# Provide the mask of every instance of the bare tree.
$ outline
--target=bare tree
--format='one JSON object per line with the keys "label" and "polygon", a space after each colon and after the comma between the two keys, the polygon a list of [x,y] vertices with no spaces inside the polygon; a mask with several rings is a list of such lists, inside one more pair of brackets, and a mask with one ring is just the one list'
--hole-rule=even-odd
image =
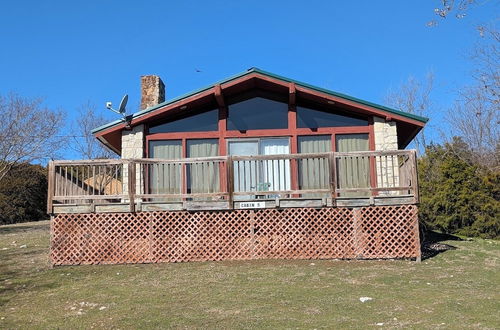
{"label": "bare tree", "polygon": [[450,123],[456,130],[455,135],[460,135],[472,152],[476,163],[493,170],[498,170],[500,165],[500,51],[499,47],[500,37],[498,31],[484,29],[482,33],[484,40],[477,46],[471,57],[477,66],[473,73],[474,83],[459,90],[459,97],[455,105],[449,112]]}
{"label": "bare tree", "polygon": [[30,163],[36,161],[43,161],[44,159],[53,157],[61,145],[61,138],[58,133],[62,127],[63,121],[63,116],[61,111],[54,111],[43,106],[41,99],[35,98],[31,99],[12,93],[5,96],[0,95],[0,182],[10,170],[21,163]]}
{"label": "bare tree", "polygon": [[[472,6],[478,4],[478,0],[439,0],[440,5],[434,9],[434,13],[441,19],[444,19],[452,15],[456,18],[460,19],[465,17],[468,9]],[[427,23],[428,26],[435,26],[438,24],[436,20],[432,20]]]}
{"label": "bare tree", "polygon": [[[397,109],[410,113],[425,117],[429,117],[432,111],[433,104],[430,97],[434,84],[434,76],[433,72],[429,72],[423,82],[411,76],[397,88],[389,90],[385,97],[385,103]],[[427,141],[424,127],[415,139],[415,144],[416,148],[419,152],[423,152],[427,145]]]}
{"label": "bare tree", "polygon": [[106,147],[94,137],[91,131],[109,121],[103,115],[98,113],[96,106],[89,102],[88,102],[77,108],[78,116],[73,129],[75,133],[74,140],[72,144],[73,149],[79,154],[79,156],[85,159],[112,158],[116,156],[110,149]]}
{"label": "bare tree", "polygon": [[477,26],[481,40],[476,46],[471,55],[471,57],[476,67],[473,76],[477,83],[484,91],[488,102],[499,105],[500,89],[500,33],[494,26],[483,26]]}

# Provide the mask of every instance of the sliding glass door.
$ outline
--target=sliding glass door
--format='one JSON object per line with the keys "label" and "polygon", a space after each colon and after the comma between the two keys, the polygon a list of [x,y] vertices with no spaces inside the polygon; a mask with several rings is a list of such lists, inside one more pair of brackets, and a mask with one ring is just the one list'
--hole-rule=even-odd
{"label": "sliding glass door", "polygon": [[[291,186],[290,181],[291,176],[290,173],[290,160],[266,160],[262,162],[262,183],[268,191],[283,191],[290,190]],[[288,138],[275,138],[271,139],[260,139],[260,155],[271,155],[288,154],[290,153],[289,142]]]}
{"label": "sliding glass door", "polygon": [[[262,191],[261,197],[274,197],[265,193],[265,191],[279,191],[290,190],[290,160],[250,160],[238,161],[234,162],[234,192],[254,192]],[[228,151],[230,155],[246,156],[267,155],[290,154],[289,138],[259,138],[257,139],[245,139],[233,140],[228,142]],[[247,196],[239,196],[238,200],[253,198],[249,195]]]}

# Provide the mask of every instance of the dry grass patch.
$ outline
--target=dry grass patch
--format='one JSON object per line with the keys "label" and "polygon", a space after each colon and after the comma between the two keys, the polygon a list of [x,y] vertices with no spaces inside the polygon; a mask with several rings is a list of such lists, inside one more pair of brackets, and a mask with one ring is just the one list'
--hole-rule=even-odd
{"label": "dry grass patch", "polygon": [[[500,323],[499,311],[500,307],[498,289],[500,282],[498,263],[500,252],[499,242],[490,240],[456,241],[444,242],[457,248],[443,252],[419,264],[409,261],[260,260],[252,261],[201,262],[168,264],[82,266],[50,268],[48,262],[48,221],[0,227],[0,328],[158,328],[171,327],[194,328],[284,328],[378,327],[399,328],[413,327],[436,328],[497,328]],[[369,297],[373,299],[361,302],[360,297]]]}

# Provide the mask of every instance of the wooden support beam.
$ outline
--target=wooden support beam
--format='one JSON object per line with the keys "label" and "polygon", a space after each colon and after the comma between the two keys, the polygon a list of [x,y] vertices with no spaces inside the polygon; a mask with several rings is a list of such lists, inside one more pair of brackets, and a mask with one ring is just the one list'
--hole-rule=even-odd
{"label": "wooden support beam", "polygon": [[[295,83],[289,83],[289,98],[288,121],[288,129],[294,132],[290,138],[290,151],[293,155],[298,153],[298,137],[296,133],[297,125],[296,100],[296,88]],[[291,184],[292,190],[298,190],[299,188],[298,184],[299,180],[298,169],[298,160],[290,160],[291,178]],[[299,197],[298,196],[291,196],[293,197]]]}
{"label": "wooden support beam", "polygon": [[226,106],[224,98],[222,93],[222,89],[219,83],[214,87],[214,92],[215,98],[220,108],[225,108]]}
{"label": "wooden support beam", "polygon": [[289,84],[289,106],[291,107],[295,107],[296,105],[296,86],[293,82]]}

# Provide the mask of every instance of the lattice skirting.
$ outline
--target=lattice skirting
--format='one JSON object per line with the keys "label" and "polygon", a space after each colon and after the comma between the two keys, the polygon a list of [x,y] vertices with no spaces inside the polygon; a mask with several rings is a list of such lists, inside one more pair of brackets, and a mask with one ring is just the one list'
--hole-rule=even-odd
{"label": "lattice skirting", "polygon": [[51,260],[54,265],[133,263],[173,262],[239,259],[269,259],[276,258],[289,259],[416,258],[420,256],[417,209],[415,205],[397,206],[376,206],[353,209],[347,208],[301,208],[190,212],[186,211],[171,211],[119,213],[58,214],[51,220]]}

